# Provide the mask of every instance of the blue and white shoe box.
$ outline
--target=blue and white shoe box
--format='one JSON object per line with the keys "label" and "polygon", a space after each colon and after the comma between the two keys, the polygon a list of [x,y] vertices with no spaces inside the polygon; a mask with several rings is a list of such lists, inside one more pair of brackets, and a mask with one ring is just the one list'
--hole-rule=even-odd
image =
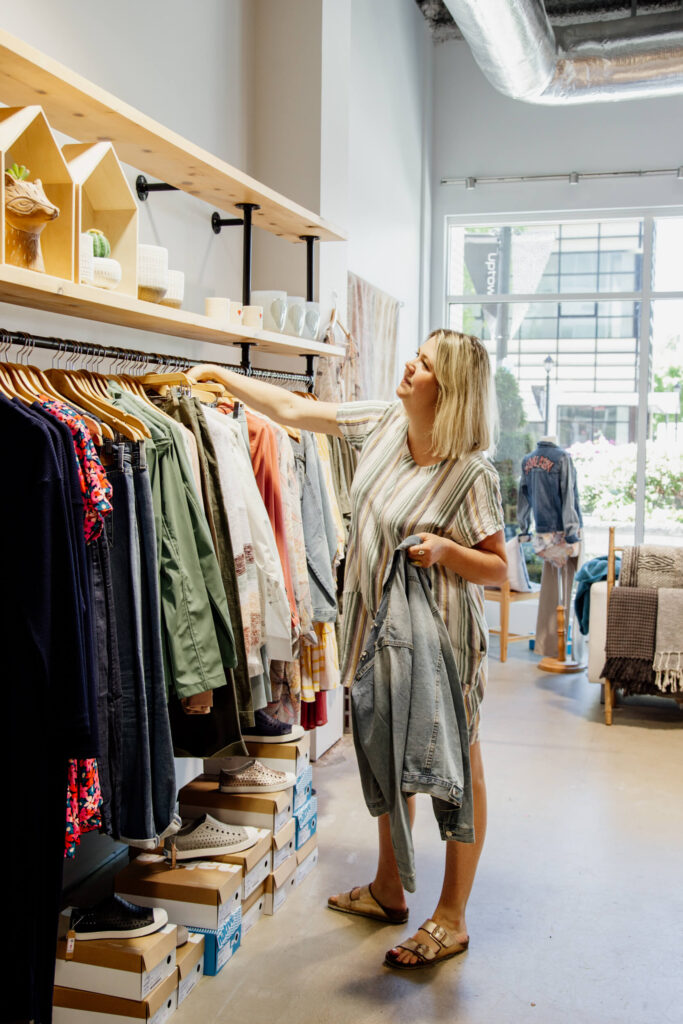
{"label": "blue and white shoe box", "polygon": [[208,976],[215,976],[235,954],[241,945],[242,922],[242,909],[240,905],[218,929],[196,928],[192,929],[202,934],[205,940],[204,953],[204,974]]}
{"label": "blue and white shoe box", "polygon": [[317,831],[317,796],[312,793],[309,799],[296,810],[294,814],[296,821],[296,850],[301,849],[304,845]]}

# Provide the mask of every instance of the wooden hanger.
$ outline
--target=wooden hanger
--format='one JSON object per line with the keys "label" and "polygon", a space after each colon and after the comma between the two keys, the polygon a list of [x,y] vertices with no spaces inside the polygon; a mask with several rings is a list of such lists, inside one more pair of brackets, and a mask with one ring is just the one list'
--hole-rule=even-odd
{"label": "wooden hanger", "polygon": [[84,387],[84,383],[76,373],[59,369],[51,369],[45,372],[60,393],[100,419],[110,428],[130,440],[139,441],[152,436],[149,429],[141,420],[119,409]]}

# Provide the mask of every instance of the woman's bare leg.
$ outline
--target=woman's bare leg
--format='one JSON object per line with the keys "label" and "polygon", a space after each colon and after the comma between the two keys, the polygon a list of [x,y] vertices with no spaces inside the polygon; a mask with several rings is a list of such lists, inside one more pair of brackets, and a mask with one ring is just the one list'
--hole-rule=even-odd
{"label": "woman's bare leg", "polygon": [[[400,878],[391,839],[391,835],[389,815],[385,814],[378,817],[378,830],[379,846],[377,870],[375,877],[371,884],[372,892],[381,904],[391,909],[406,909],[406,903],[404,890]],[[407,800],[411,829],[415,818],[415,796],[409,796]],[[337,902],[337,896],[329,897],[333,902]]]}
{"label": "woman's bare leg", "polygon": [[[475,841],[472,845],[451,840],[446,843],[446,857],[444,879],[440,898],[431,918],[452,934],[454,941],[464,941],[468,936],[466,921],[466,911],[485,837],[487,816],[486,789],[480,745],[477,741],[470,747],[470,759],[472,776]],[[439,947],[426,932],[420,931],[412,937],[437,951]],[[417,957],[405,950],[394,949],[400,962],[417,963]]]}
{"label": "woman's bare leg", "polygon": [[[404,909],[406,905],[405,893],[400,877],[391,839],[391,835],[389,815],[385,814],[378,817],[379,850],[377,870],[375,878],[371,884],[372,891],[376,898],[384,905],[394,909]],[[416,801],[415,796],[408,796],[407,801],[411,830],[415,819]]]}

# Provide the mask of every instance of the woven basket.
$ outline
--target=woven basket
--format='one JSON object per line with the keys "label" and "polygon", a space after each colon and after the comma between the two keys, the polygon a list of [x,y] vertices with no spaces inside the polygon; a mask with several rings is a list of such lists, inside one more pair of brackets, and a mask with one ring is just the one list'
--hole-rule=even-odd
{"label": "woven basket", "polygon": [[184,273],[176,270],[168,270],[168,288],[164,297],[160,300],[160,304],[173,308],[181,308],[184,296]]}
{"label": "woven basket", "polygon": [[93,277],[92,284],[97,287],[110,290],[117,288],[122,279],[122,271],[121,264],[116,260],[109,257],[93,257]]}
{"label": "woven basket", "polygon": [[143,300],[153,302],[158,302],[165,297],[169,286],[168,251],[165,247],[142,244],[138,246],[137,270],[138,288],[138,297]]}

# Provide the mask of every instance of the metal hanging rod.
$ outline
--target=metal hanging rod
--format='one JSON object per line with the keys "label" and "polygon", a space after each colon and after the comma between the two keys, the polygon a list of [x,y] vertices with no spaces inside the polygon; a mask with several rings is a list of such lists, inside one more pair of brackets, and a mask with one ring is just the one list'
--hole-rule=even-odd
{"label": "metal hanging rod", "polygon": [[441,178],[440,185],[464,185],[466,190],[474,190],[477,185],[537,182],[562,182],[577,186],[583,180],[611,179],[641,177],[666,176],[674,176],[679,179],[683,179],[683,166],[675,168],[643,170],[639,171],[634,170],[607,172],[576,172],[528,175],[511,175],[484,177],[469,176],[454,178]]}
{"label": "metal hanging rod", "polygon": [[[14,346],[30,349],[34,347],[84,357],[137,362],[141,364],[172,366],[185,371],[201,361],[175,355],[154,353],[58,338],[41,336],[19,331],[8,331],[0,328],[0,346]],[[235,342],[242,347],[242,362],[238,365],[211,360],[214,364],[236,372],[262,379],[274,379],[305,384],[310,392],[313,392],[314,378],[313,360],[316,356],[309,354],[301,354],[306,360],[306,372],[299,374],[287,371],[273,371],[258,369],[251,366],[250,351],[255,342]]]}
{"label": "metal hanging rod", "polygon": [[139,201],[146,201],[150,192],[171,191],[178,191],[178,187],[165,183],[149,183],[144,175],[140,174],[136,179],[136,190]]}

